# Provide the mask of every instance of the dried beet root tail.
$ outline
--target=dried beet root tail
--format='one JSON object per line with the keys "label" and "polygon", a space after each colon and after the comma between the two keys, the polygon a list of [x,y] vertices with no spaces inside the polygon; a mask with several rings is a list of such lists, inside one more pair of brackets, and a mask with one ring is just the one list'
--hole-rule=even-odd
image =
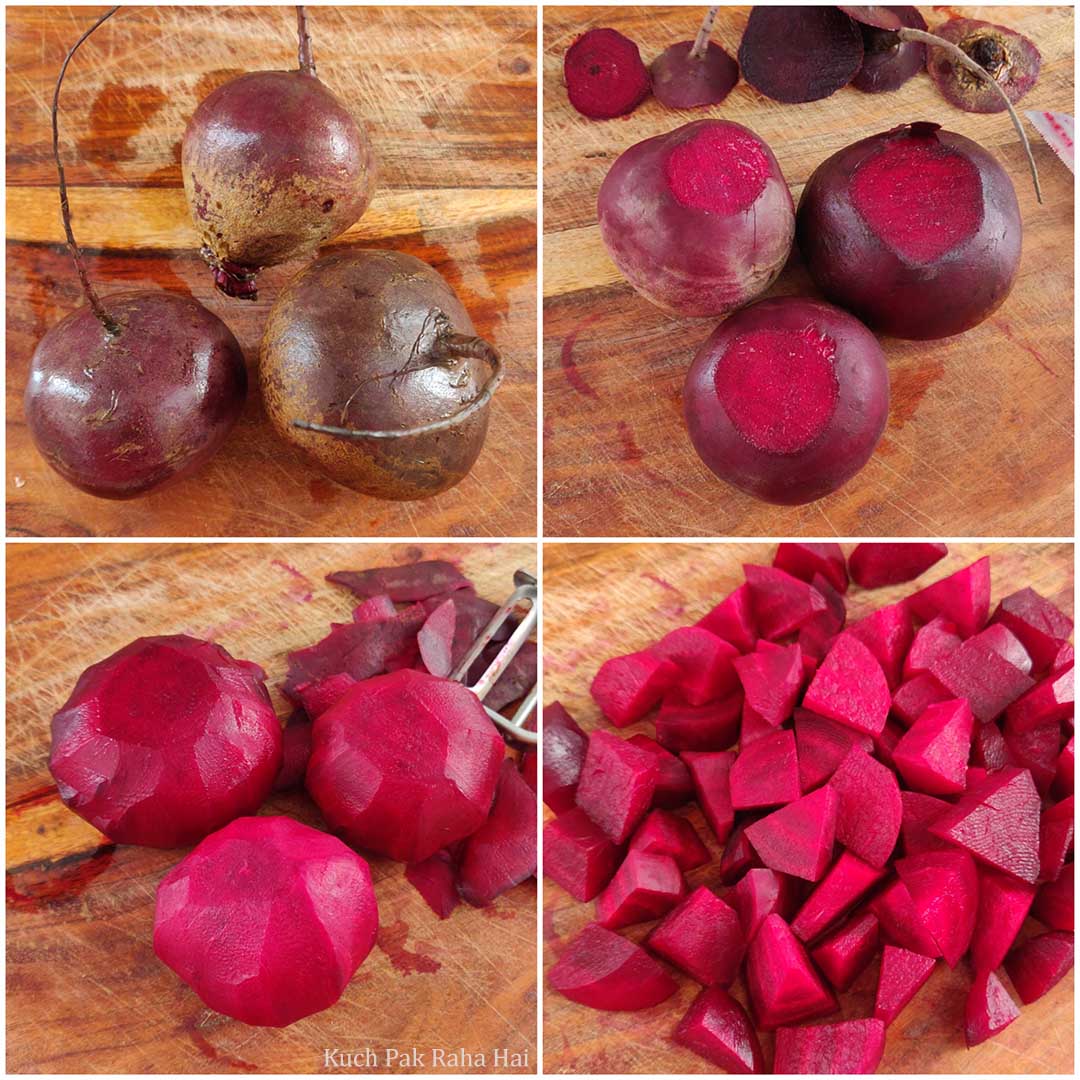
{"label": "dried beet root tail", "polygon": [[316,70],[313,57],[311,39],[307,29],[306,14],[304,6],[296,5],[298,41],[298,67],[300,72],[313,78],[317,77]]}
{"label": "dried beet root tail", "polygon": [[258,270],[218,258],[209,247],[204,246],[200,250],[200,255],[211,268],[214,282],[219,291],[228,297],[244,300],[256,300],[258,296],[256,281]]}

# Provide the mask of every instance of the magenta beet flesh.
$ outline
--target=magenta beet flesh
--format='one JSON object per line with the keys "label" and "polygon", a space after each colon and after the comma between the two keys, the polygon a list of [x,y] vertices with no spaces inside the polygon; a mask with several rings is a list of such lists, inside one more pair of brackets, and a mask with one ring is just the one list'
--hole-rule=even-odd
{"label": "magenta beet flesh", "polygon": [[1022,224],[1013,184],[998,162],[975,142],[930,123],[913,123],[858,141],[833,155],[817,168],[804,190],[797,215],[797,241],[812,277],[828,298],[856,315],[876,331],[902,339],[937,339],[960,333],[984,321],[1003,303],[1012,286],[1020,261]]}
{"label": "magenta beet flesh", "polygon": [[629,113],[648,95],[650,88],[649,74],[641,58],[638,46],[616,30],[609,28],[593,28],[580,36],[568,49],[564,58],[564,76],[570,103],[581,114],[592,119],[609,119]]}
{"label": "magenta beet flesh", "polygon": [[241,348],[225,324],[195,300],[167,292],[129,292],[107,297],[108,315],[120,329],[110,336],[88,306],[81,307],[50,329],[34,350],[23,405],[31,437],[48,464],[75,487],[101,498],[124,499],[142,495],[199,469],[221,445],[242,410],[248,380]]}
{"label": "magenta beet flesh", "polygon": [[158,886],[154,928],[154,952],[212,1009],[251,1025],[282,1027],[334,1005],[374,945],[379,924],[376,899],[367,862],[336,838],[285,817],[244,817],[204,839]]}
{"label": "magenta beet flesh", "polygon": [[791,196],[776,159],[763,140],[743,126],[724,120],[699,120],[632,146],[617,158],[599,189],[598,210],[601,236],[614,263],[634,288],[654,304],[674,314],[699,317],[719,316],[745,305],[768,288],[779,273],[790,252],[794,228]]}
{"label": "magenta beet flesh", "polygon": [[198,106],[184,134],[181,163],[186,194],[195,226],[219,288],[228,295],[255,299],[254,274],[261,268],[306,255],[359,220],[368,204],[375,184],[375,158],[364,132],[338,98],[314,76],[298,71],[263,71],[242,75],[217,88]]}
{"label": "magenta beet flesh", "polygon": [[672,45],[657,57],[651,65],[652,91],[657,100],[669,108],[686,109],[721,103],[739,81],[739,65],[717,43],[709,42],[704,57],[691,56],[694,41],[684,41]]}
{"label": "magenta beet flesh", "polygon": [[766,502],[789,505],[811,502],[837,490],[865,465],[881,437],[888,413],[889,383],[883,354],[873,335],[853,317],[827,304],[800,298],[777,298],[759,302],[723,322],[700,349],[687,376],[684,391],[684,410],[694,448],[707,466],[721,479]]}
{"label": "magenta beet flesh", "polygon": [[269,794],[282,763],[282,732],[263,682],[265,675],[257,665],[232,658],[221,646],[186,636],[140,638],[84,671],[63,708],[53,717],[50,768],[64,803],[115,842],[171,849],[194,843],[240,815],[254,813]]}
{"label": "magenta beet flesh", "polygon": [[405,862],[417,862],[476,831],[488,817],[504,753],[503,743],[475,694],[460,684],[408,669],[358,682],[316,720],[313,730],[313,749],[306,776],[307,788],[330,825],[354,845]]}

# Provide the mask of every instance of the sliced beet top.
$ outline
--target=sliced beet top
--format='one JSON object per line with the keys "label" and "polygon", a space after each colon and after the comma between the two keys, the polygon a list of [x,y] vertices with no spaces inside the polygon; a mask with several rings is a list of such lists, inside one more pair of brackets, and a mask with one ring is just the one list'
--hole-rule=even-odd
{"label": "sliced beet top", "polygon": [[570,102],[579,113],[593,119],[609,119],[629,113],[649,94],[650,76],[641,58],[638,46],[616,30],[609,28],[594,28],[581,35],[568,50],[564,58],[564,76]]}
{"label": "sliced beet top", "polygon": [[653,61],[650,69],[654,96],[668,108],[685,109],[721,103],[739,81],[739,66],[718,43],[708,42],[703,55],[696,55],[693,51],[695,42],[683,41],[670,46]]}
{"label": "sliced beet top", "polygon": [[[868,94],[896,90],[926,66],[926,46],[920,42],[902,41],[895,32],[900,26],[881,27],[880,23],[896,20],[904,27],[925,31],[928,26],[916,7],[898,6],[888,8],[842,9],[859,21],[864,45],[864,56],[862,66],[851,83],[855,88]],[[867,17],[855,12],[883,12],[885,16],[872,24]]]}
{"label": "sliced beet top", "polygon": [[852,81],[863,62],[863,37],[856,23],[837,8],[820,6],[798,7],[757,6],[752,9],[739,49],[738,58],[745,80],[765,96],[782,103],[804,103],[826,98]]}

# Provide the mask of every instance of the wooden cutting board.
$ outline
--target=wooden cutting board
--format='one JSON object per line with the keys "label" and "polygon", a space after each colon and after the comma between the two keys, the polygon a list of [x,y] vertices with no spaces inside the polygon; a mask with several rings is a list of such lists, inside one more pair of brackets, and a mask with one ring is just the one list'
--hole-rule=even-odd
{"label": "wooden cutting board", "polygon": [[[155,888],[184,853],[114,845],[62,804],[47,769],[50,717],[66,698],[81,670],[140,635],[183,632],[215,639],[235,655],[263,664],[280,715],[290,711],[276,688],[285,673],[285,652],[317,640],[351,611],[350,594],[323,581],[326,573],[437,557],[457,559],[482,595],[502,601],[512,590],[515,569],[537,570],[533,545],[147,545],[11,545],[8,558],[7,837],[7,1071],[111,1073],[320,1072],[326,1049],[378,1055],[364,1072],[533,1072],[536,1058],[536,887],[531,879],[483,910],[463,906],[440,922],[404,877],[402,863],[370,859],[380,910],[379,941],[336,1006],[283,1029],[254,1028],[212,1012],[155,957],[151,942]],[[272,796],[263,812],[289,815],[324,828],[314,804],[301,791]],[[386,1058],[415,1048],[425,1055],[422,1065]],[[495,1050],[523,1056],[493,1069]],[[459,1055],[438,1061],[434,1049]]]}
{"label": "wooden cutting board", "polygon": [[7,457],[8,533],[17,535],[260,536],[534,536],[536,513],[536,13],[530,7],[317,7],[308,9],[318,75],[365,123],[380,161],[380,187],[363,220],[323,250],[354,246],[385,247],[410,253],[432,264],[454,286],[480,332],[502,352],[508,375],[495,400],[486,447],[473,472],[457,488],[424,502],[398,503],[374,500],[333,483],[274,435],[265,418],[256,385],[258,346],[269,309],[283,286],[307,264],[301,260],[263,272],[257,303],[228,300],[213,288],[188,215],[179,166],[182,134],[196,105],[217,86],[248,70],[296,67],[295,18],[291,7],[180,7],[148,5],[122,9],[82,47],[67,74],[62,97],[61,133],[76,237],[85,248],[91,278],[104,294],[134,288],[163,289],[193,296],[228,323],[245,351],[252,387],[244,413],[225,445],[205,470],[172,488],[126,504],[99,500],[72,489],[46,466],[29,439],[21,405],[31,353],[44,333],[83,302],[63,241],[51,153],[50,112],[55,77],[66,51],[102,8],[12,7],[7,20]]}
{"label": "wooden cutting board", "polygon": [[[606,726],[589,694],[590,681],[603,659],[644,647],[672,628],[696,621],[742,581],[741,565],[748,562],[770,563],[776,547],[770,544],[666,544],[614,545],[548,544],[544,556],[544,702],[561,701],[585,730]],[[938,1074],[1073,1073],[1073,973],[1038,1002],[1021,1008],[1021,1016],[999,1036],[969,1051],[963,1041],[963,1009],[970,978],[965,961],[953,972],[940,963],[928,982],[889,1029],[881,1073]],[[652,1009],[625,1013],[598,1012],[574,1003],[544,985],[544,1062],[547,1072],[668,1074],[717,1072],[710,1063],[671,1042],[669,1037],[700,988],[681,975],[678,994]],[[1073,615],[1073,554],[1071,544],[1012,545],[999,543],[950,545],[950,554],[919,582],[933,581],[987,553],[991,555],[993,601],[1028,584]],[[545,878],[543,924],[545,973],[568,943],[593,918],[593,904],[579,904]],[[842,998],[844,1018],[872,1016],[878,968],[876,960]],[[695,803],[687,815],[709,847],[714,861],[688,875],[689,886],[717,885],[719,848]],[[851,620],[912,592],[914,585],[871,591],[852,590],[847,596]],[[640,722],[619,734],[652,733],[652,722]],[[628,928],[627,935],[639,941],[653,924]],[[772,1061],[772,1036],[762,1037],[767,1063]],[[1030,919],[1022,934],[1045,929]],[[741,979],[733,993],[747,1003]]]}
{"label": "wooden cutting board", "polygon": [[[847,87],[824,101],[797,106],[772,103],[741,81],[720,106],[688,111],[668,110],[651,97],[627,118],[590,121],[570,108],[562,79],[563,54],[588,27],[613,26],[638,43],[647,65],[669,44],[695,36],[703,7],[547,7],[544,16],[544,530],[551,536],[1068,536],[1073,532],[1073,177],[1033,131],[1029,130],[1044,189],[1044,206],[1037,205],[1021,148],[1007,116],[967,114],[945,102],[925,73],[892,94],[868,95]],[[873,459],[842,491],[799,509],[770,507],[718,481],[694,454],[682,419],[681,387],[691,360],[718,321],[671,318],[631,290],[607,256],[596,221],[596,192],[615,158],[629,146],[705,116],[742,122],[764,138],[776,154],[796,201],[814,168],[850,142],[914,120],[932,120],[977,141],[994,153],[1014,181],[1024,222],[1024,254],[1016,285],[1004,306],[984,324],[957,338],[927,343],[882,340],[892,380],[889,424]],[[932,28],[957,11],[1017,28],[1034,40],[1044,57],[1040,79],[1021,107],[1073,112],[1074,92],[1072,7],[921,8]],[[735,56],[749,9],[724,7],[718,15],[713,39]],[[769,295],[817,295],[796,251]]]}

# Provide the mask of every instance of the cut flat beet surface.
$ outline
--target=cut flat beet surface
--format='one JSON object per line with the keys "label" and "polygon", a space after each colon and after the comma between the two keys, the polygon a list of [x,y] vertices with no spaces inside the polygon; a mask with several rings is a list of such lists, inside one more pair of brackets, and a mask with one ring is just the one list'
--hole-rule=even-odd
{"label": "cut flat beet surface", "polygon": [[875,885],[886,875],[884,870],[870,866],[848,851],[844,851],[803,904],[790,926],[797,937],[805,943],[811,943],[837,919],[849,910]]}
{"label": "cut flat beet surface", "polygon": [[576,901],[587,902],[595,898],[610,880],[616,869],[620,856],[619,848],[595,825],[582,809],[574,808],[549,822],[544,828],[544,873],[568,892]]}
{"label": "cut flat beet surface", "polygon": [[345,587],[359,597],[366,598],[385,595],[395,602],[417,602],[460,589],[471,589],[473,584],[451,563],[438,560],[429,560],[393,567],[376,568],[360,571],[340,571],[327,575],[326,581]]}
{"label": "cut flat beet surface", "polygon": [[762,649],[759,642],[759,650],[734,660],[734,668],[743,687],[745,706],[753,711],[757,718],[770,727],[779,727],[791,714],[804,680],[802,651],[797,644],[784,648]]}
{"label": "cut flat beet surface", "polygon": [[833,994],[824,984],[812,966],[804,948],[781,917],[773,913],[764,920],[749,946],[746,979],[750,997],[759,1028],[767,1031],[829,1014],[839,1009]]}
{"label": "cut flat beet surface", "polygon": [[871,589],[912,581],[947,555],[947,545],[940,543],[886,543],[868,542],[857,545],[849,559],[849,571],[854,582],[861,587]]}
{"label": "cut flat beet surface", "polygon": [[739,64],[746,81],[766,97],[789,104],[816,101],[827,97],[848,84],[860,69],[863,59],[862,35],[854,22],[835,7],[803,7],[791,9],[756,5],[751,11],[738,53]]}
{"label": "cut flat beet surface", "polygon": [[834,639],[845,628],[847,617],[846,606],[842,595],[821,574],[815,574],[811,584],[826,600],[827,610],[817,614],[800,627],[798,642],[805,656],[811,657],[818,663],[823,659]]}
{"label": "cut flat beet surface", "polygon": [[452,857],[447,851],[443,850],[420,862],[406,864],[405,877],[417,890],[430,908],[441,919],[447,919],[457,906],[459,901],[456,871]]}
{"label": "cut flat beet surface", "polygon": [[685,763],[679,758],[645,735],[639,734],[631,737],[628,741],[632,744],[655,755],[658,767],[657,780],[653,798],[653,805],[667,809],[675,808],[683,805],[694,797],[693,782]]}
{"label": "cut flat beet surface", "polygon": [[683,872],[687,872],[709,862],[709,853],[690,821],[664,810],[657,809],[650,812],[634,833],[629,845],[630,849],[653,855],[663,855],[672,857]]}
{"label": "cut flat beet surface", "polygon": [[704,627],[730,643],[741,653],[752,652],[758,639],[758,634],[749,585],[743,584],[737,588],[700,620],[697,625]]}
{"label": "cut flat beet surface", "polygon": [[1057,931],[1046,933],[1030,938],[1006,957],[1005,968],[1022,1002],[1028,1004],[1036,1001],[1056,985],[1074,965],[1074,933]]}
{"label": "cut flat beet surface", "polygon": [[934,795],[962,794],[966,785],[966,768],[970,752],[974,720],[966,699],[960,699],[930,706],[900,740],[893,753],[893,762],[908,785],[916,791]]}
{"label": "cut flat beet surface", "polygon": [[813,615],[826,609],[824,598],[807,583],[777,568],[748,564],[743,567],[753,608],[755,623],[762,637],[771,640],[784,637],[794,632]]}
{"label": "cut flat beet surface", "polygon": [[1009,876],[981,865],[978,869],[979,901],[971,950],[971,963],[976,972],[994,971],[1000,966],[1013,943],[1030,909],[1036,893],[1036,887]]}
{"label": "cut flat beet surface", "polygon": [[837,819],[837,796],[832,787],[826,786],[803,797],[747,827],[746,835],[768,868],[810,881],[819,881],[831,860]]}
{"label": "cut flat beet surface", "polygon": [[950,848],[949,844],[929,832],[928,825],[949,809],[951,804],[940,798],[911,791],[901,791],[902,814],[901,835],[904,853],[910,855]]}
{"label": "cut flat beet surface", "polygon": [[1027,732],[1046,725],[1056,725],[1072,718],[1075,704],[1075,687],[1074,668],[1071,663],[1062,670],[1053,673],[1020,698],[1007,707],[1007,729],[1013,733]]}
{"label": "cut flat beet surface", "polygon": [[555,724],[549,718],[550,705],[544,709],[544,729],[541,744],[543,783],[543,797],[546,804],[556,814],[564,813],[576,805],[576,793],[581,771],[588,747],[588,738],[571,719],[571,726]]}
{"label": "cut flat beet surface", "polygon": [[801,797],[795,736],[792,731],[784,729],[765,735],[743,749],[734,762],[730,771],[730,790],[732,806],[735,811],[788,804]]}
{"label": "cut flat beet surface", "polygon": [[980,721],[987,722],[995,719],[1010,705],[1035,686],[1033,680],[987,644],[983,633],[972,637],[956,649],[934,662],[930,669],[933,677],[953,695],[967,699],[973,714]]}
{"label": "cut flat beet surface", "polygon": [[591,735],[577,790],[577,803],[615,844],[624,844],[651,805],[658,772],[655,755],[631,744],[608,732],[595,730]]}
{"label": "cut flat beet surface", "polygon": [[941,950],[930,931],[924,924],[904,883],[897,878],[873,898],[868,905],[878,919],[883,937],[896,945],[925,956],[935,958],[941,956]]}
{"label": "cut flat beet surface", "polygon": [[798,755],[801,787],[803,791],[810,791],[829,779],[854,745],[858,745],[869,754],[873,749],[873,739],[868,735],[859,733],[845,725],[802,709],[796,709],[794,723]]}
{"label": "cut flat beet surface", "polygon": [[1066,799],[1045,809],[1041,817],[1040,832],[1040,879],[1048,881],[1057,881],[1064,866],[1065,859],[1073,846],[1074,836],[1074,797],[1070,796]]}
{"label": "cut flat beet surface", "polygon": [[883,867],[894,850],[899,834],[902,817],[902,805],[895,775],[886,767],[855,745],[831,777],[828,787],[837,795],[836,837],[838,841],[870,865]]}
{"label": "cut flat beet surface", "polygon": [[569,999],[592,1008],[610,1011],[632,1011],[657,1005],[676,992],[678,985],[661,964],[639,946],[615,933],[593,923],[588,926],[568,946],[547,975],[550,985]]}
{"label": "cut flat beet surface", "polygon": [[1031,910],[1033,917],[1050,929],[1073,932],[1074,928],[1074,876],[1073,865],[1069,862],[1056,882],[1046,883],[1040,887]]}
{"label": "cut flat beet surface", "polygon": [[664,917],[644,941],[646,946],[705,986],[718,985],[726,988],[733,983],[739,972],[746,946],[738,914],[705,886],[696,889]]}
{"label": "cut flat beet surface", "polygon": [[594,28],[581,35],[568,49],[564,58],[564,77],[570,102],[579,113],[591,119],[609,119],[629,113],[650,93],[650,78],[637,45],[612,28]]}
{"label": "cut flat beet surface", "polygon": [[293,696],[299,700],[303,710],[312,721],[330,708],[346,691],[356,684],[357,680],[344,671],[318,681],[301,683],[295,687]]}
{"label": "cut flat beet surface", "polygon": [[941,616],[937,616],[918,630],[904,660],[903,677],[907,680],[929,671],[932,664],[960,646],[961,641],[953,624]]}
{"label": "cut flat beet surface", "polygon": [[728,1073],[737,1074],[757,1074],[765,1071],[765,1062],[756,1032],[743,1006],[721,987],[713,986],[705,989],[698,995],[674,1032],[674,1040]]}
{"label": "cut flat beet surface", "polygon": [[962,638],[970,637],[984,626],[989,614],[990,592],[990,561],[987,555],[972,564],[928,586],[909,597],[907,602],[913,614],[926,623],[939,614],[955,625]]}
{"label": "cut flat beet surface", "polygon": [[862,642],[845,632],[835,642],[814,677],[804,697],[803,706],[813,712],[848,725],[858,731],[876,735],[883,729],[890,708],[891,698],[886,679],[876,658]]}
{"label": "cut flat beet surface", "polygon": [[1050,667],[1059,651],[1067,642],[1072,632],[1073,622],[1058,607],[1031,588],[1026,588],[1008,595],[1000,601],[991,619],[991,624],[1003,624],[1017,636],[1031,657],[1034,670],[1039,673]]}
{"label": "cut flat beet surface", "polygon": [[973,1047],[996,1035],[1015,1020],[1019,1015],[1019,1010],[994,972],[976,973],[971,986],[965,1007],[965,1036],[968,1047]]}
{"label": "cut flat beet surface", "polygon": [[900,879],[907,888],[920,919],[933,936],[949,966],[954,968],[970,945],[975,926],[978,903],[978,880],[974,862],[969,854],[963,851],[941,851],[906,857],[897,861],[896,869]]}
{"label": "cut flat beet surface", "polygon": [[842,992],[848,990],[862,972],[870,963],[878,947],[879,933],[879,924],[872,912],[866,911],[854,915],[846,922],[826,936],[811,952],[812,959],[836,990]]}
{"label": "cut flat beet surface", "polygon": [[692,775],[699,804],[719,844],[723,844],[730,832],[734,821],[734,812],[731,805],[729,776],[735,755],[729,752],[711,753],[686,753],[682,755]]}
{"label": "cut flat beet surface", "polygon": [[729,897],[739,915],[745,938],[748,942],[753,939],[764,920],[774,913],[787,921],[794,909],[795,891],[793,879],[785,875],[766,868],[751,868],[736,885]]}
{"label": "cut flat beet surface", "polygon": [[430,674],[447,678],[453,668],[453,646],[456,622],[456,611],[453,599],[449,598],[436,607],[427,617],[417,634],[417,642],[421,659],[425,668]]}
{"label": "cut flat beet surface", "polygon": [[858,1019],[831,1024],[778,1029],[776,1037],[776,1050],[773,1071],[777,1074],[871,1074],[876,1072],[884,1053],[885,1025],[876,1019]]}
{"label": "cut flat beet surface", "polygon": [[913,629],[910,614],[903,602],[880,608],[848,627],[847,633],[861,641],[876,658],[881,667],[891,691],[901,684],[904,660],[913,642]]}
{"label": "cut flat beet surface", "polygon": [[718,872],[720,884],[735,885],[751,867],[760,865],[760,861],[745,834],[745,827],[752,822],[747,820],[735,827],[729,837],[723,851]]}
{"label": "cut flat beet surface", "polygon": [[795,577],[812,584],[815,576],[820,573],[838,593],[846,593],[848,588],[848,571],[840,544],[833,543],[785,542],[779,544],[772,565]]}
{"label": "cut flat beet surface", "polygon": [[893,1022],[929,978],[936,964],[935,959],[889,944],[884,946],[873,1015],[887,1025]]}
{"label": "cut flat beet surface", "polygon": [[600,668],[591,685],[592,696],[608,720],[617,727],[624,727],[642,718],[679,679],[679,670],[676,664],[646,651],[610,658]]}
{"label": "cut flat beet surface", "polygon": [[648,854],[640,850],[631,849],[607,887],[596,899],[596,923],[608,929],[619,929],[633,924],[658,918],[670,911],[685,894],[685,884],[678,866],[670,856]]}
{"label": "cut flat beet surface", "polygon": [[724,697],[736,689],[738,684],[732,662],[740,655],[732,645],[702,627],[688,626],[671,631],[647,651],[655,656],[673,662],[679,670],[678,685],[680,694],[691,705],[701,705]]}
{"label": "cut flat beet surface", "polygon": [[721,103],[738,82],[739,70],[737,63],[716,43],[708,41],[704,56],[692,56],[693,41],[683,41],[670,46],[653,61],[650,70],[653,94],[667,108],[685,109]]}
{"label": "cut flat beet surface", "polygon": [[655,723],[656,739],[669,751],[713,752],[729,749],[739,738],[739,724],[743,709],[743,692],[739,690],[720,701],[701,706],[691,706],[675,691],[671,691],[665,696]]}

